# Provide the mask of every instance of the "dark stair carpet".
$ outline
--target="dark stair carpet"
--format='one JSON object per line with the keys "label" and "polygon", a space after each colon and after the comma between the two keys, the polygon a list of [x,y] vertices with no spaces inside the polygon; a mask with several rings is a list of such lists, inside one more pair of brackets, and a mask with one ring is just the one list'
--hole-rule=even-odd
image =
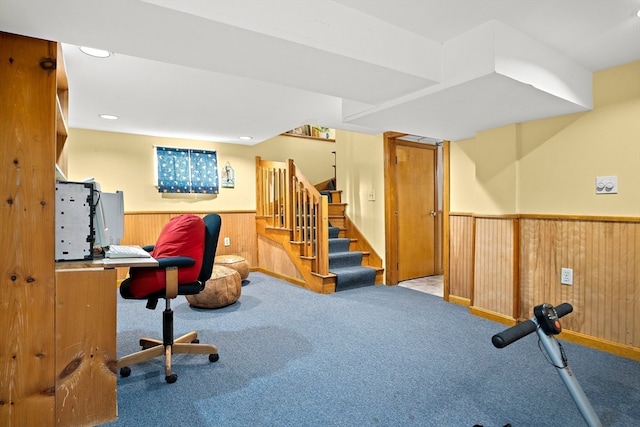
{"label": "dark stair carpet", "polygon": [[376,269],[370,267],[362,266],[363,253],[359,251],[349,251],[350,239],[338,237],[340,228],[329,226],[329,271],[336,275],[336,292],[338,291],[366,286],[371,286],[375,284]]}
{"label": "dark stair carpet", "polygon": [[332,191],[330,190],[335,190],[335,180],[332,180],[328,183],[327,190],[320,191],[321,195],[326,195],[328,198],[328,203],[332,203]]}

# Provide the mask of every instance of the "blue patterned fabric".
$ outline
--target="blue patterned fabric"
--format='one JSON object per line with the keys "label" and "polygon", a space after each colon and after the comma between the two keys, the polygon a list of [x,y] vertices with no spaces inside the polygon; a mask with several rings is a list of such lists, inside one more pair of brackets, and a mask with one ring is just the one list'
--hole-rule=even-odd
{"label": "blue patterned fabric", "polygon": [[156,147],[158,186],[158,191],[162,193],[194,193],[217,194],[219,186],[218,181],[217,156],[215,151],[161,147]]}

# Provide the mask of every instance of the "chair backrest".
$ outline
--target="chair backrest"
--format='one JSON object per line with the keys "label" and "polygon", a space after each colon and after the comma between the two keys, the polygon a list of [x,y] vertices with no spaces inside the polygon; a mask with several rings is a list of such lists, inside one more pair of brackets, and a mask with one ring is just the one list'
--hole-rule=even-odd
{"label": "chair backrest", "polygon": [[221,228],[221,217],[217,214],[206,214],[203,218],[205,225],[205,245],[203,257],[203,261],[199,276],[198,277],[198,281],[203,284],[210,278],[212,274],[215,256]]}

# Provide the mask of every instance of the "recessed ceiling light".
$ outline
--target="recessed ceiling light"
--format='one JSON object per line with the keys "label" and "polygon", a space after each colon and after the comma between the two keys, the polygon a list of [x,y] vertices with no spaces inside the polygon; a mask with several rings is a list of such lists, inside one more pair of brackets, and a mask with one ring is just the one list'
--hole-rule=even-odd
{"label": "recessed ceiling light", "polygon": [[112,53],[108,51],[104,50],[82,46],[79,49],[84,53],[90,56],[101,58],[106,58],[112,55]]}
{"label": "recessed ceiling light", "polygon": [[639,18],[640,16],[640,10],[638,10],[636,14]]}
{"label": "recessed ceiling light", "polygon": [[240,136],[239,139],[242,140],[250,140],[253,138],[250,136]]}
{"label": "recessed ceiling light", "polygon": [[119,117],[115,115],[107,114],[100,114],[99,117],[100,117],[107,120],[117,120]]}

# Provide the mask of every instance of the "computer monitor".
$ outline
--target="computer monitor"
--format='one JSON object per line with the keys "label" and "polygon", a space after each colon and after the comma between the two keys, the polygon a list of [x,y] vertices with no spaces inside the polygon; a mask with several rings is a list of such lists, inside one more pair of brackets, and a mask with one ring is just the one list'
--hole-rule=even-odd
{"label": "computer monitor", "polygon": [[105,192],[101,192],[100,200],[102,207],[106,233],[106,237],[110,244],[119,244],[124,234],[124,199],[122,191],[116,191],[115,193]]}

